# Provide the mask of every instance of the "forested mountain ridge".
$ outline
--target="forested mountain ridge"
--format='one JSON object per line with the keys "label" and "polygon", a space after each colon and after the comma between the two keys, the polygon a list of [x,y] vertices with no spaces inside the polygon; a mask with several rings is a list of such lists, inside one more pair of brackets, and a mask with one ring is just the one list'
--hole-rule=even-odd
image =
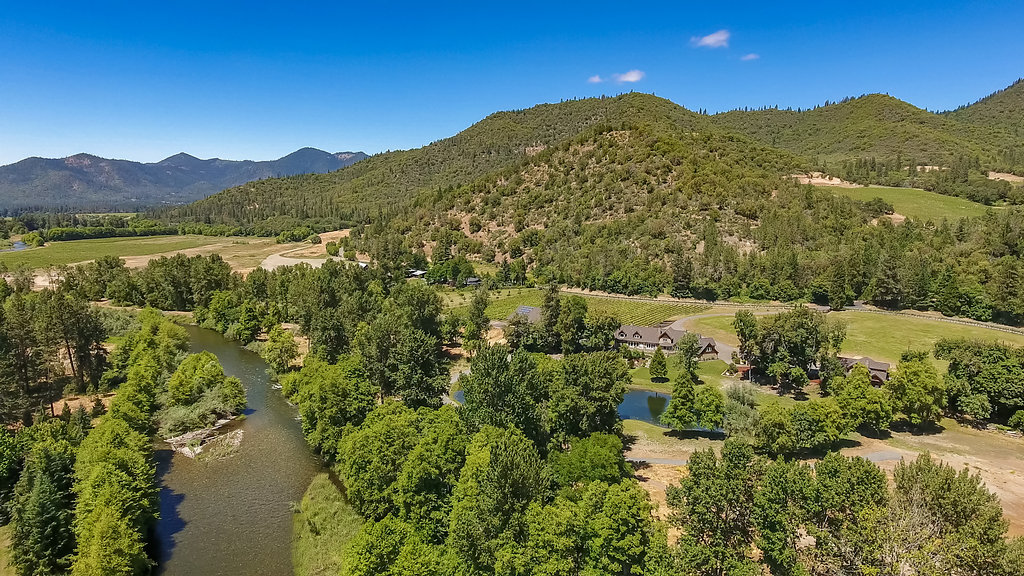
{"label": "forested mountain ridge", "polygon": [[707,127],[706,119],[667,100],[645,94],[631,93],[612,98],[596,98],[541,105],[524,110],[499,112],[491,115],[454,136],[434,142],[422,148],[381,154],[336,173],[269,180],[242,185],[188,206],[164,211],[167,218],[230,224],[250,224],[281,216],[302,220],[312,219],[363,221],[381,211],[390,212],[422,191],[459,186],[507,167],[534,153],[572,138],[594,126],[631,124],[695,130]]}
{"label": "forested mountain ridge", "polygon": [[989,138],[987,131],[963,125],[955,117],[932,113],[890,96],[881,94],[871,94],[803,111],[769,109],[755,110],[734,110],[712,116],[712,120],[720,126],[749,136],[764,144],[780,147],[805,157],[819,159],[826,163],[864,157],[884,159],[902,158],[901,164],[912,161],[920,165],[934,165],[949,166],[957,155],[965,154],[979,157],[984,163],[993,164],[1003,161],[999,146]]}
{"label": "forested mountain ridge", "polygon": [[945,113],[948,117],[965,124],[971,125],[983,130],[992,143],[998,145],[1005,155],[1013,155],[1012,159],[1016,165],[1024,165],[1024,79],[1019,79],[1013,84],[974,103]]}
{"label": "forested mountain ridge", "polygon": [[215,158],[203,160],[182,152],[155,163],[142,163],[125,160],[108,159],[84,153],[60,159],[30,158],[0,168],[0,209],[15,210],[23,209],[136,210],[158,205],[187,203],[247,181],[315,172],[329,172],[352,164],[368,156],[361,152],[328,153],[314,148],[303,148],[277,160],[267,161],[234,161]]}

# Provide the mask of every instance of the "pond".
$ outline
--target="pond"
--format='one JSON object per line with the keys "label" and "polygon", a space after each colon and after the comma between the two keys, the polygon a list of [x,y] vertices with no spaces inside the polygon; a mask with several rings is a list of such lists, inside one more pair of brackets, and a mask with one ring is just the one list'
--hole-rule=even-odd
{"label": "pond", "polygon": [[23,242],[19,240],[13,242],[10,248],[0,250],[0,252],[10,252],[21,251],[27,249],[28,245]]}
{"label": "pond", "polygon": [[249,406],[245,420],[239,423],[243,438],[236,454],[224,459],[210,461],[194,460],[170,450],[162,442],[158,445],[157,460],[160,489],[160,517],[156,529],[158,568],[156,573],[164,576],[258,574],[266,576],[290,576],[293,572],[291,557],[293,506],[300,501],[312,478],[323,467],[304,441],[295,410],[271,384],[266,372],[267,366],[258,355],[242,348],[213,331],[187,326],[192,352],[209,351],[217,356],[228,375],[240,378],[247,390]]}
{"label": "pond", "polygon": [[[659,418],[666,408],[671,397],[670,395],[642,389],[631,389],[626,392],[622,403],[618,407],[619,416],[623,419],[633,419],[661,426]],[[452,398],[460,404],[464,402],[464,392],[460,390],[452,393]]]}

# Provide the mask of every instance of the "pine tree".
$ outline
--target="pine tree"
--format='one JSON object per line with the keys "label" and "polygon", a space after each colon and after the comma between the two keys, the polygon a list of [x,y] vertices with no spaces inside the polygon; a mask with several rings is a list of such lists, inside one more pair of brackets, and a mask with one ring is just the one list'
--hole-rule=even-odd
{"label": "pine tree", "polygon": [[655,351],[650,362],[649,372],[652,380],[663,380],[667,378],[668,374],[666,357],[659,346]]}
{"label": "pine tree", "polygon": [[33,448],[26,461],[25,469],[15,489],[15,495],[12,504],[11,562],[20,574],[44,575],[66,573],[70,565],[70,558],[75,549],[74,533],[72,529],[74,498],[72,490],[73,480],[74,452],[70,444],[63,440],[44,440]]}
{"label": "pine tree", "polygon": [[685,430],[693,428],[697,423],[697,416],[695,412],[695,385],[688,371],[682,369],[677,376],[673,385],[672,397],[666,410],[660,416],[661,423],[675,430]]}

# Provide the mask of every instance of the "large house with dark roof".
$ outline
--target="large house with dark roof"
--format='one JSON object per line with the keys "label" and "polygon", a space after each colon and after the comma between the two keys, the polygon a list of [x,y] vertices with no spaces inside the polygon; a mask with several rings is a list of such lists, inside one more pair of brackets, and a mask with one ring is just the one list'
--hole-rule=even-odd
{"label": "large house with dark roof", "polygon": [[[634,349],[652,352],[658,348],[667,353],[676,352],[678,340],[687,332],[674,329],[670,327],[623,325],[615,334],[616,344],[625,345]],[[718,357],[717,345],[714,339],[698,335],[699,352],[697,357],[702,360],[710,360]]]}
{"label": "large house with dark roof", "polygon": [[864,366],[868,369],[872,384],[879,386],[885,383],[889,378],[890,364],[882,362],[876,361],[868,357],[850,357],[840,356],[839,360],[847,374],[853,369],[853,367],[859,364]]}

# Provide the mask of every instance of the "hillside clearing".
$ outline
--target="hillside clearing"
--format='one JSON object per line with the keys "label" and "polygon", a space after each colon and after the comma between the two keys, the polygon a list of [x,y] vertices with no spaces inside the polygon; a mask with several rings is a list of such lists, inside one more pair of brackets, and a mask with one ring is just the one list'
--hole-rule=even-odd
{"label": "hillside clearing", "polygon": [[896,213],[912,218],[925,221],[930,220],[938,222],[944,218],[954,220],[964,217],[974,217],[983,215],[988,209],[1002,209],[988,206],[960,198],[913,188],[867,187],[842,188],[817,186],[819,188],[860,201],[869,201],[875,198],[880,198],[892,205]]}

